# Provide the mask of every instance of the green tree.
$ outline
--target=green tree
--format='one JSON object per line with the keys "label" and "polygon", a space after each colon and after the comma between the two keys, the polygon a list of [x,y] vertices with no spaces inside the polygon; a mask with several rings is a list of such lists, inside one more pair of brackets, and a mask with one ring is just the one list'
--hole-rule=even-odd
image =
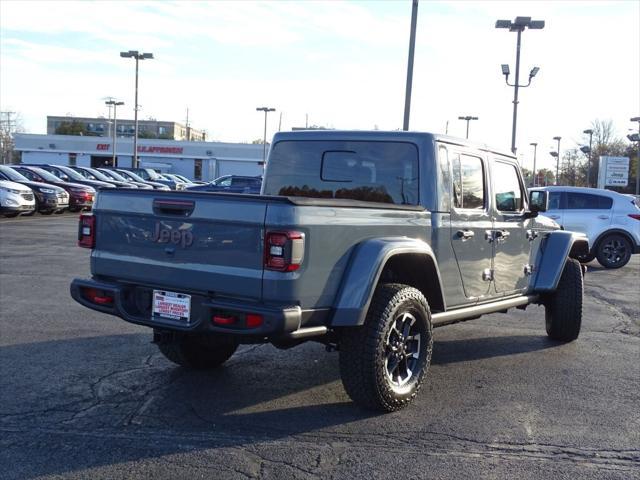
{"label": "green tree", "polygon": [[138,138],[143,139],[155,139],[159,137],[153,132],[149,131],[145,129],[140,129],[138,132]]}

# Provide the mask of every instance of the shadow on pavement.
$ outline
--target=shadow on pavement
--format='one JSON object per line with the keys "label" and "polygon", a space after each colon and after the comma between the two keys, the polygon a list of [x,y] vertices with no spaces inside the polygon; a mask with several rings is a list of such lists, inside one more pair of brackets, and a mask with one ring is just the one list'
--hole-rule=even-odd
{"label": "shadow on pavement", "polygon": [[[222,368],[208,372],[189,371],[175,366],[159,355],[145,333],[85,338],[0,347],[0,363],[3,372],[0,378],[0,429],[4,438],[0,443],[0,463],[11,466],[5,478],[31,478],[43,475],[61,475],[86,469],[180,453],[240,446],[244,448],[258,442],[271,441],[339,426],[341,430],[359,429],[358,422],[367,419],[367,430],[385,430],[391,417],[402,420],[402,413],[386,415],[363,411],[351,403],[340,382],[337,355],[327,355],[322,346],[311,344],[283,352],[268,346],[245,347]],[[524,353],[549,348],[555,345],[544,337],[512,336],[435,342],[433,364],[440,365]],[[66,449],[66,455],[59,455],[59,448]]]}

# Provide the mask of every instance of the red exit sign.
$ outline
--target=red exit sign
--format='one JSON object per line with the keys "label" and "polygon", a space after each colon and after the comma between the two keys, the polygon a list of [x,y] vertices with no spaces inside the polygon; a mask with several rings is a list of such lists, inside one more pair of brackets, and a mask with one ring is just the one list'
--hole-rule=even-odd
{"label": "red exit sign", "polygon": [[99,143],[101,144],[97,144],[97,150],[100,151],[104,151],[109,150],[110,144],[108,143]]}

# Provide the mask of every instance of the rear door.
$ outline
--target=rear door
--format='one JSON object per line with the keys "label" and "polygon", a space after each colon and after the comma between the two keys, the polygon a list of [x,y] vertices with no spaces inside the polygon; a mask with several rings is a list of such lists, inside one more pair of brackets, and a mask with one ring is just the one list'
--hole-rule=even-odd
{"label": "rear door", "polygon": [[92,255],[92,273],[149,286],[158,286],[170,289],[209,292],[213,295],[231,295],[249,300],[260,300],[262,293],[263,254],[262,232],[268,202],[264,199],[211,194],[187,193],[158,195],[152,191],[120,191],[99,194],[96,210],[97,228],[96,246]]}
{"label": "rear door", "polygon": [[492,223],[489,211],[489,202],[487,196],[487,171],[484,158],[461,151],[451,150],[450,157],[452,166],[453,186],[453,199],[451,211],[451,242],[456,257],[466,296],[470,299],[478,299],[484,296],[489,292],[493,251],[492,246],[486,235],[492,229]]}
{"label": "rear door", "polygon": [[566,207],[564,211],[561,223],[566,230],[585,233],[591,242],[595,241],[599,234],[608,229],[612,221],[612,215],[613,199],[607,196],[587,193],[569,191],[564,193],[566,196]]}

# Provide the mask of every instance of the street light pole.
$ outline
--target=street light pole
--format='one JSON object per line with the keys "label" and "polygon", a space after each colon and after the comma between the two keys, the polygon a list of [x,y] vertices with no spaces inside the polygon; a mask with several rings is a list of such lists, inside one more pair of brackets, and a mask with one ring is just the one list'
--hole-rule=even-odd
{"label": "street light pole", "polygon": [[410,41],[408,59],[407,75],[405,97],[405,104],[403,126],[403,131],[408,131],[409,127],[410,108],[411,98],[414,57],[415,46],[416,28],[418,8],[418,0],[413,0],[412,7],[412,11],[410,35]]}
{"label": "street light pole", "polygon": [[560,150],[560,144],[561,138],[560,136],[553,137],[553,139],[557,141],[557,145],[556,168],[556,185],[560,184],[559,183],[559,164],[561,155]]}
{"label": "street light pole", "polygon": [[112,142],[113,140],[112,149],[113,154],[112,157],[112,167],[117,168],[117,152],[116,154],[117,146],[117,106],[124,105],[124,102],[117,102],[112,99],[104,103],[109,106],[109,108],[113,107],[113,129],[112,133],[113,137]]}
{"label": "street light pole", "polygon": [[274,112],[276,108],[264,107],[259,107],[255,109],[257,110],[255,111],[263,111],[264,113],[264,126],[263,149],[263,165],[266,165],[266,143],[267,121],[267,116],[269,112]]}
{"label": "street light pole", "polygon": [[590,169],[591,171],[592,155],[592,145],[593,129],[588,129],[583,131],[584,134],[588,134],[589,136],[589,150],[588,154],[587,173],[587,187],[591,187],[590,177],[591,179]]}
{"label": "street light pole", "polygon": [[469,124],[471,120],[478,120],[478,117],[472,116],[459,116],[458,119],[461,120],[465,120],[466,122],[466,137],[468,140],[469,136]]}
{"label": "street light pole", "polygon": [[640,195],[640,116],[638,117],[634,117],[629,120],[632,122],[638,122],[637,154],[636,169],[636,184],[635,195]]}
{"label": "street light pole", "polygon": [[532,78],[538,73],[539,68],[535,67],[530,71],[528,84],[524,85],[519,85],[520,63],[521,41],[521,34],[526,28],[533,29],[543,29],[545,25],[545,21],[534,21],[529,17],[516,17],[514,21],[506,20],[497,20],[494,28],[500,28],[509,29],[510,32],[517,32],[516,64],[515,83],[511,85],[508,81],[508,77],[510,73],[508,65],[502,64],[502,72],[505,76],[505,80],[508,85],[514,87],[513,111],[511,149],[513,154],[516,155],[516,135],[518,99],[519,88],[525,88],[530,86]]}
{"label": "street light pole", "polygon": [[536,187],[536,165],[537,147],[538,143],[534,142],[530,143],[530,145],[534,147],[533,169],[532,174],[532,187]]}
{"label": "street light pole", "polygon": [[139,60],[152,59],[154,58],[152,53],[139,53],[138,51],[131,50],[127,52],[120,52],[120,56],[123,58],[135,58],[135,77],[134,122],[133,156],[132,167],[137,169],[138,165],[137,145],[138,131],[138,82]]}

